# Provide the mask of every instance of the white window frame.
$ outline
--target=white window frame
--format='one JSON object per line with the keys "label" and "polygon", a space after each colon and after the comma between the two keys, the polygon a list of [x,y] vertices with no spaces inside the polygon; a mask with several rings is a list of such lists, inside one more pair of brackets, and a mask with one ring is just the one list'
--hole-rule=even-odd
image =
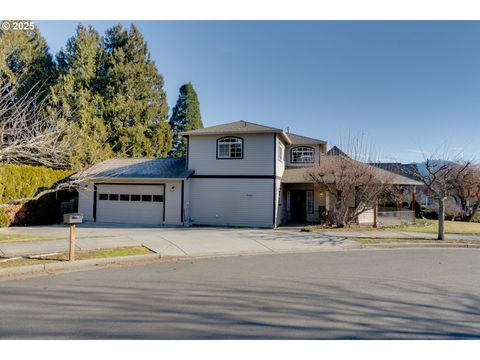
{"label": "white window frame", "polygon": [[284,160],[284,146],[280,143],[278,143],[278,147],[277,152],[278,152],[277,156],[277,160],[281,162],[285,161]]}
{"label": "white window frame", "polygon": [[[216,159],[243,159],[244,143],[243,139],[238,137],[231,136],[229,137],[225,137],[217,139],[217,153]],[[240,150],[234,148],[239,146]]]}
{"label": "white window frame", "polygon": [[290,162],[294,164],[314,163],[315,155],[315,149],[311,147],[303,146],[298,146],[291,149],[291,157]]}

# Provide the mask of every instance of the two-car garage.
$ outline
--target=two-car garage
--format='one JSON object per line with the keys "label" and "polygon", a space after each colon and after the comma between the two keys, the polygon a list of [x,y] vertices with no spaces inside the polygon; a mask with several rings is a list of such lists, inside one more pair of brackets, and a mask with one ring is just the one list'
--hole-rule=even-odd
{"label": "two-car garage", "polygon": [[127,159],[110,159],[96,165],[77,175],[79,181],[78,190],[79,197],[78,204],[78,211],[84,215],[84,220],[100,223],[131,224],[160,226],[167,225],[179,226],[184,224],[185,194],[188,188],[185,184],[193,171],[186,168],[185,160],[180,158],[167,158],[145,159],[125,158]]}
{"label": "two-car garage", "polygon": [[164,221],[165,201],[165,185],[161,184],[142,185],[122,184],[97,184],[96,189],[96,212],[95,217],[97,222],[108,223],[123,223],[153,225],[162,225]]}

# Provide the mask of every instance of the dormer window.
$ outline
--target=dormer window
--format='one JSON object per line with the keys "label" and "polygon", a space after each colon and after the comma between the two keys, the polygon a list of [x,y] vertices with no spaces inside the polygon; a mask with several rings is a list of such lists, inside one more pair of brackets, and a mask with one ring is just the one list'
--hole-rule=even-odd
{"label": "dormer window", "polygon": [[217,140],[217,159],[243,159],[243,139],[238,137],[225,137]]}
{"label": "dormer window", "polygon": [[291,149],[291,163],[297,163],[301,164],[306,163],[313,163],[314,161],[314,149],[310,147],[302,146],[298,147],[296,147]]}

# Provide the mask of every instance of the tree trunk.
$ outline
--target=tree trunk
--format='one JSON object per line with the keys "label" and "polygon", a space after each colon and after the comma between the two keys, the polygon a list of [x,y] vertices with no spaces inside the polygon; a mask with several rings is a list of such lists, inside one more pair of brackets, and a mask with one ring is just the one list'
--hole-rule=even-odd
{"label": "tree trunk", "polygon": [[439,208],[438,215],[438,235],[437,239],[440,240],[444,240],[445,238],[445,198],[439,198],[438,201]]}
{"label": "tree trunk", "polygon": [[464,220],[468,222],[471,222],[473,219],[480,205],[480,203],[478,202],[474,204],[470,213],[470,214],[466,216]]}
{"label": "tree trunk", "polygon": [[337,228],[341,228],[345,227],[346,213],[344,203],[343,205],[342,191],[337,191],[336,201],[337,217]]}
{"label": "tree trunk", "polygon": [[340,228],[346,227],[345,226],[345,221],[346,215],[344,210],[343,207],[341,207],[338,213],[337,223],[337,227]]}

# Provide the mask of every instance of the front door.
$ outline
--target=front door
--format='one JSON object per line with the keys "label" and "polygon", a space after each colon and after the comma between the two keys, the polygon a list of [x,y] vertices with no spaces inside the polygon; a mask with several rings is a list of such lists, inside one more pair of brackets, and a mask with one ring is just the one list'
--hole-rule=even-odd
{"label": "front door", "polygon": [[291,223],[306,223],[306,190],[290,190],[290,201]]}

